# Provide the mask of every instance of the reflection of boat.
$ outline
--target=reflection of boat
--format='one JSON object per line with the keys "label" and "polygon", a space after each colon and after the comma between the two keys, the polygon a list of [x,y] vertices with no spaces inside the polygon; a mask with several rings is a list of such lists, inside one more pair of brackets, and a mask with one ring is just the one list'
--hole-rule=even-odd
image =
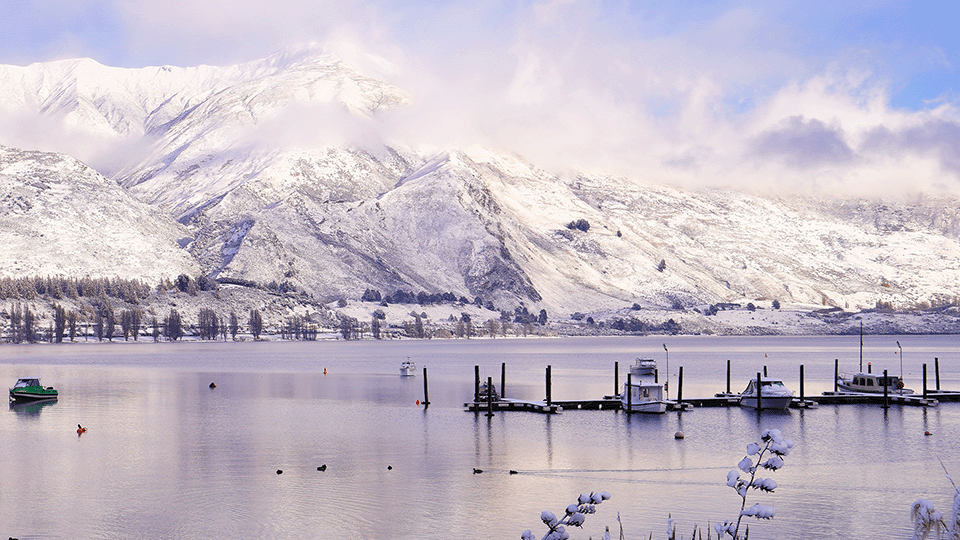
{"label": "reflection of boat", "polygon": [[19,415],[22,415],[27,417],[38,416],[45,407],[52,406],[58,403],[58,400],[54,399],[27,402],[11,401],[9,403],[9,409]]}
{"label": "reflection of boat", "polygon": [[414,376],[416,373],[416,363],[408,359],[400,364],[400,376]]}
{"label": "reflection of boat", "polygon": [[58,392],[52,387],[43,387],[38,378],[19,378],[14,387],[9,389],[10,399],[17,402],[28,402],[48,400],[56,400],[58,397]]}
{"label": "reflection of boat", "polygon": [[629,371],[630,375],[629,383],[625,383],[623,391],[620,396],[623,409],[629,412],[662,413],[666,412],[667,404],[663,397],[664,387],[657,382],[657,373],[656,360],[650,359],[638,358]]}
{"label": "reflection of boat", "polygon": [[915,390],[905,388],[903,383],[900,377],[892,375],[885,377],[881,374],[865,373],[859,373],[852,376],[845,376],[841,375],[838,379],[838,387],[846,391],[868,393],[883,393],[885,386],[889,394],[913,394]]}
{"label": "reflection of boat", "polygon": [[759,377],[760,392],[758,401],[758,389],[757,387],[758,379],[751,379],[746,388],[741,394],[739,402],[741,406],[753,408],[772,409],[787,409],[793,399],[793,392],[787,389],[781,380],[767,377]]}

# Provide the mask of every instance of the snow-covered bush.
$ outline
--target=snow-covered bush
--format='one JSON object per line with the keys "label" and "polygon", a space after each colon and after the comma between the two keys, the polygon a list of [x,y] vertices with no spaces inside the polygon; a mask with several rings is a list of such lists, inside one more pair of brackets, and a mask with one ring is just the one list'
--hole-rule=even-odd
{"label": "snow-covered bush", "polygon": [[[611,494],[605,492],[593,492],[589,494],[581,494],[576,503],[567,506],[564,517],[560,518],[550,511],[543,511],[540,518],[549,529],[541,540],[568,540],[570,537],[563,526],[571,526],[582,527],[587,514],[592,514],[596,512],[596,506],[609,499]],[[521,534],[521,540],[536,540],[535,536],[529,528]]]}
{"label": "snow-covered bush", "polygon": [[[953,516],[949,526],[943,521],[944,516],[942,512],[936,510],[934,504],[926,499],[918,499],[912,506],[911,515],[914,525],[913,540],[924,540],[930,537],[931,533],[935,533],[937,539],[960,540],[960,490],[947,472],[947,476],[954,488],[952,509]],[[946,536],[942,535],[946,531]]]}
{"label": "snow-covered bush", "polygon": [[[729,471],[727,478],[727,485],[736,491],[741,499],[741,509],[736,521],[725,521],[714,525],[714,529],[720,539],[728,535],[735,540],[740,538],[739,531],[742,518],[746,516],[761,519],[772,519],[775,515],[775,508],[768,505],[755,504],[747,508],[747,497],[751,489],[772,493],[777,488],[777,484],[773,479],[757,477],[757,472],[761,469],[774,471],[784,466],[784,457],[794,445],[793,441],[784,438],[778,429],[769,429],[762,432],[760,441],[751,443],[746,447],[747,455],[738,464],[738,469]],[[741,472],[749,476],[742,479]]]}

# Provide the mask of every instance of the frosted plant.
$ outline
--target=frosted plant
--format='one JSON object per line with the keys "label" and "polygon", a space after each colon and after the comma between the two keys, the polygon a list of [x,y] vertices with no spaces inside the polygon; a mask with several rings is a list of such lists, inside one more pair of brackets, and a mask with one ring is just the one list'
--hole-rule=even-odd
{"label": "frosted plant", "polygon": [[942,518],[943,516],[942,512],[936,510],[933,503],[926,499],[918,499],[913,505],[911,515],[914,525],[913,540],[926,540],[931,532],[936,532],[939,538],[942,529],[945,528]]}
{"label": "frosted plant", "polygon": [[[740,539],[739,532],[742,517],[748,516],[760,519],[772,519],[775,515],[775,508],[768,505],[755,504],[747,508],[747,497],[751,489],[772,493],[778,486],[774,479],[757,477],[757,473],[761,468],[774,471],[784,466],[783,457],[787,455],[795,442],[784,438],[778,429],[768,429],[761,432],[761,441],[752,443],[747,446],[747,455],[738,464],[738,469],[732,470],[727,474],[727,485],[735,490],[742,499],[741,510],[737,520],[714,524],[714,529],[720,539],[727,535],[736,540]],[[741,473],[745,473],[749,477],[741,478]]]}
{"label": "frosted plant", "polygon": [[922,540],[927,539],[931,532],[936,532],[938,538],[943,538],[942,532],[947,531],[946,540],[960,540],[960,490],[941,461],[941,465],[954,488],[952,509],[953,513],[953,518],[948,528],[943,519],[943,513],[936,510],[932,502],[925,499],[919,499],[913,504],[911,515],[914,525],[914,540]]}
{"label": "frosted plant", "polygon": [[[593,492],[589,494],[581,494],[576,503],[570,505],[566,508],[564,517],[558,518],[554,513],[547,511],[541,512],[541,519],[549,530],[541,540],[568,540],[570,537],[564,526],[571,526],[582,527],[587,514],[592,514],[596,512],[596,506],[609,499],[611,495],[607,492]],[[536,540],[535,535],[528,529],[521,534],[521,540]]]}

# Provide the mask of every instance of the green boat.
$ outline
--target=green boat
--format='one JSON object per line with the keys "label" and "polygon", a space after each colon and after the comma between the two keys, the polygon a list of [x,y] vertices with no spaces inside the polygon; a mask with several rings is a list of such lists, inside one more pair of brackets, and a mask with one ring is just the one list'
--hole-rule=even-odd
{"label": "green boat", "polygon": [[20,378],[14,386],[9,391],[11,400],[17,402],[31,402],[47,400],[56,400],[59,392],[52,387],[43,387],[38,378]]}

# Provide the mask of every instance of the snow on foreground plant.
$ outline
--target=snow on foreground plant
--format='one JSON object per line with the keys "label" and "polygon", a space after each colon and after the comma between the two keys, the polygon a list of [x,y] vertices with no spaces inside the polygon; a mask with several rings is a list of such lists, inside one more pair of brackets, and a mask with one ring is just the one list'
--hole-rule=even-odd
{"label": "snow on foreground plant", "polygon": [[[914,525],[913,540],[926,540],[930,534],[935,532],[938,539],[955,540],[960,540],[960,490],[947,471],[947,476],[954,488],[953,499],[953,519],[948,529],[943,520],[943,513],[936,510],[934,504],[926,499],[918,499],[912,506],[911,515]],[[947,533],[946,537],[942,536],[943,531]]]}
{"label": "snow on foreground plant", "polygon": [[[783,437],[779,429],[766,429],[761,434],[761,441],[747,444],[747,455],[738,464],[739,470],[731,470],[727,477],[727,485],[735,490],[742,499],[740,514],[735,522],[727,521],[715,524],[714,529],[720,539],[727,535],[736,540],[740,539],[739,530],[742,518],[748,516],[764,519],[772,519],[776,513],[773,506],[757,504],[747,508],[747,498],[750,488],[772,493],[778,485],[773,479],[756,477],[760,468],[774,471],[784,466],[784,458],[795,443]],[[741,478],[740,472],[746,473],[749,478]],[[756,456],[755,462],[751,456]],[[764,456],[768,456],[765,462]]]}
{"label": "snow on foreground plant", "polygon": [[[547,511],[541,512],[541,519],[549,529],[541,540],[567,540],[571,537],[565,530],[564,525],[582,527],[587,514],[592,514],[596,512],[596,506],[609,499],[611,495],[607,492],[591,492],[593,493],[580,495],[578,502],[570,505],[566,508],[564,517],[558,519],[554,513]],[[521,540],[536,540],[535,535],[528,529],[521,534]]]}

